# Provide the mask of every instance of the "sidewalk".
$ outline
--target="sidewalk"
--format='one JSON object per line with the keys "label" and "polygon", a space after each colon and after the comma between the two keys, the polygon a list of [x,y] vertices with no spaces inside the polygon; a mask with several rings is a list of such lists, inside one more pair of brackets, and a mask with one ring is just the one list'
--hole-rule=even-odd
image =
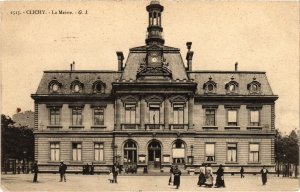
{"label": "sidewalk", "polygon": [[2,175],[1,188],[2,186],[3,191],[67,191],[135,191],[139,192],[144,191],[215,191],[298,191],[299,186],[298,183],[298,179],[286,178],[280,177],[278,178],[272,175],[269,176],[267,185],[262,186],[260,176],[247,175],[243,180],[237,176],[225,176],[225,180],[226,188],[201,188],[196,185],[198,176],[181,176],[181,185],[179,190],[174,187],[168,185],[169,176],[119,176],[117,184],[109,183],[107,175],[85,175],[67,174],[67,182],[59,182],[59,174],[39,174],[38,179],[39,183],[32,183],[33,174],[20,175]]}

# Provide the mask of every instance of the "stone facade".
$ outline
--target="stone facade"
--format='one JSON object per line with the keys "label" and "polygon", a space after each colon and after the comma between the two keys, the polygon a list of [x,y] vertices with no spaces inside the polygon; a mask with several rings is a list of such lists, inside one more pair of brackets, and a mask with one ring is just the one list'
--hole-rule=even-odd
{"label": "stone facade", "polygon": [[162,34],[161,17],[164,7],[156,1],[152,1],[147,7],[149,14],[149,23],[145,46],[131,48],[125,65],[123,65],[124,56],[122,52],[117,52],[118,62],[118,71],[80,71],[76,70],[64,71],[45,71],[36,93],[31,95],[35,102],[35,158],[39,161],[41,171],[56,171],[58,163],[63,160],[69,167],[68,172],[80,172],[84,163],[94,164],[96,172],[107,171],[115,161],[126,167],[133,167],[140,171],[146,166],[150,170],[168,170],[171,164],[177,164],[184,170],[198,168],[204,163],[210,163],[214,167],[220,164],[225,165],[225,171],[236,172],[244,165],[246,172],[256,172],[265,164],[270,170],[274,167],[275,105],[278,96],[274,95],[268,82],[265,72],[253,71],[192,71],[192,64],[193,52],[191,48],[192,43],[187,42],[187,66],[183,63],[180,50],[176,48],[165,46]]}

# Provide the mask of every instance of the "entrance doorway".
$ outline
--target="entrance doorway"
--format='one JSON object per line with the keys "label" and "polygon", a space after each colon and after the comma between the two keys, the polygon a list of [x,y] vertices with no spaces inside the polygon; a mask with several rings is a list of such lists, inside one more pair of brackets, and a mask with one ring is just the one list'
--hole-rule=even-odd
{"label": "entrance doorway", "polygon": [[134,172],[136,172],[137,166],[137,147],[135,142],[131,140],[130,140],[126,142],[124,146],[124,161],[125,171]]}
{"label": "entrance doorway", "polygon": [[151,169],[160,169],[161,165],[161,146],[159,142],[157,141],[152,141],[148,146],[148,168]]}

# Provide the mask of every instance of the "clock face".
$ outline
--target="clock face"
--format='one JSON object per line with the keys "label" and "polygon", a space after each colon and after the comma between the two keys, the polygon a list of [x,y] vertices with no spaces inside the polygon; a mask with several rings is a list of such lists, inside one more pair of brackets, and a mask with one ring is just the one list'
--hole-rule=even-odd
{"label": "clock face", "polygon": [[152,63],[153,62],[157,62],[158,61],[157,57],[152,57],[154,58],[151,58]]}

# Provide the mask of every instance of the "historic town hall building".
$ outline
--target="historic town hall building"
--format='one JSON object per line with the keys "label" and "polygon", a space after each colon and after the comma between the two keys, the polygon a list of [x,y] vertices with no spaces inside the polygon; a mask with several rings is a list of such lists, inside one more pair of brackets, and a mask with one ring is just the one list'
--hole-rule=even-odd
{"label": "historic town hall building", "polygon": [[95,171],[105,171],[116,161],[125,166],[137,167],[139,173],[146,165],[149,170],[161,169],[168,170],[171,164],[177,164],[183,169],[197,168],[203,163],[211,163],[213,167],[223,163],[226,171],[238,171],[240,166],[244,166],[246,171],[258,171],[264,164],[270,169],[274,167],[275,109],[275,101],[278,97],[274,95],[268,82],[265,72],[251,71],[192,71],[192,63],[193,53],[190,42],[187,43],[186,67],[178,48],[166,46],[162,33],[161,17],[164,7],[156,1],[152,1],[146,8],[149,15],[149,25],[147,29],[146,45],[131,48],[125,64],[123,64],[124,57],[122,52],[117,52],[118,64],[118,71],[84,71],[80,70],[45,71],[37,90],[32,96],[35,102],[35,157],[39,163],[41,171],[57,170],[58,163],[62,160],[68,165],[68,171],[82,171],[82,166],[87,163],[95,165]]}

